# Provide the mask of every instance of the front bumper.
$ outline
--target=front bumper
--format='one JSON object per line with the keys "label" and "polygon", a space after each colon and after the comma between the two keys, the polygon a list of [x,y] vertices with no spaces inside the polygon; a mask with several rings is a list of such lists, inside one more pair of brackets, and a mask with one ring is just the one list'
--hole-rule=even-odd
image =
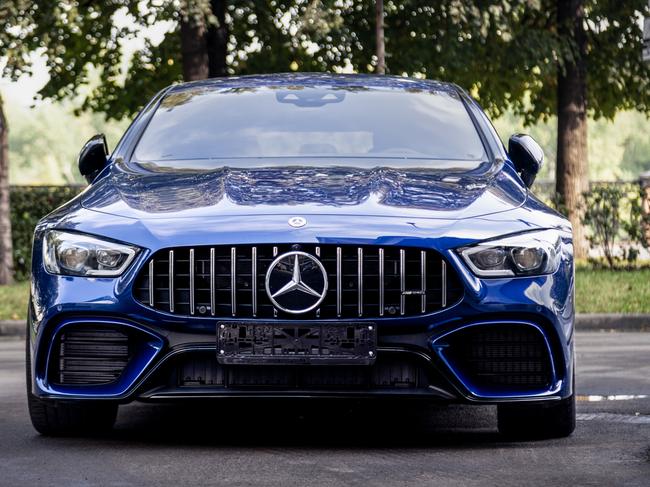
{"label": "front bumper", "polygon": [[[193,397],[225,397],[262,396],[321,397],[410,396],[452,401],[486,403],[557,400],[568,397],[573,391],[573,270],[570,258],[566,259],[554,275],[526,278],[481,280],[470,274],[452,251],[444,255],[456,269],[465,287],[465,297],[454,306],[435,313],[409,318],[386,318],[367,320],[377,326],[379,360],[399,355],[417,362],[428,378],[422,387],[377,387],[359,386],[302,388],[294,384],[289,388],[282,382],[263,387],[246,387],[225,382],[208,387],[194,387],[171,382],[168,369],[178,358],[196,354],[216,358],[216,319],[174,316],[147,308],[134,299],[131,286],[136,273],[148,256],[145,252],[121,279],[94,279],[50,275],[42,270],[35,272],[32,289],[29,323],[29,335],[32,357],[32,392],[41,398],[60,399],[97,399],[122,401],[183,399]],[[487,389],[476,386],[476,381],[457,366],[447,353],[449,337],[467,328],[495,325],[520,326],[540,333],[549,354],[552,375],[547,386],[535,390],[519,388],[515,385]],[[52,380],[51,370],[56,359],[56,339],[66,328],[99,325],[125,330],[137,337],[133,355],[118,381],[96,386],[62,385]]]}

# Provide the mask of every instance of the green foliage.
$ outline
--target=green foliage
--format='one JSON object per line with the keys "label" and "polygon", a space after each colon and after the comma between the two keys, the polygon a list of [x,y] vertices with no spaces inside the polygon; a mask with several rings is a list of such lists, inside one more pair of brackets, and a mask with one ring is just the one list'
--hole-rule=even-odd
{"label": "green foliage", "polygon": [[[650,139],[647,135],[650,131],[650,120],[644,114],[634,111],[625,111],[618,114],[613,120],[603,119],[596,120],[590,119],[588,123],[588,133],[589,175],[591,180],[601,181],[624,180],[636,180],[642,172],[650,170]],[[545,163],[537,181],[555,180],[557,124],[555,117],[545,121],[540,121],[526,128],[523,119],[509,111],[493,121],[503,143],[507,145],[508,139],[514,133],[529,133],[543,147],[545,154]],[[532,190],[537,189],[537,182]],[[554,189],[545,192],[550,194]]]}
{"label": "green foliage", "polygon": [[6,286],[0,286],[0,320],[25,320],[27,316],[27,310],[30,286],[29,282],[21,282]]}
{"label": "green foliage", "polygon": [[[494,117],[509,110],[529,123],[550,118],[556,111],[557,74],[578,52],[573,37],[557,22],[557,0],[473,0],[465,1],[385,0],[387,66],[389,72],[449,80],[468,88]],[[30,68],[27,53],[38,50],[46,57],[51,77],[40,93],[42,97],[60,99],[83,94],[83,108],[107,113],[108,117],[119,118],[133,113],[157,90],[181,78],[180,19],[184,16],[204,17],[205,24],[216,23],[207,0],[197,2],[166,0],[82,2],[78,0],[10,0],[0,13],[6,19],[0,53],[8,58],[2,72],[13,79]],[[226,22],[229,35],[228,74],[243,74],[297,70],[316,71],[351,69],[361,72],[374,71],[375,13],[373,0],[223,0],[226,4]],[[642,32],[638,18],[650,15],[648,0],[584,0],[588,105],[592,116],[612,118],[619,109],[634,109],[650,114],[650,67],[641,62]],[[127,52],[121,47],[145,29],[165,22],[170,26],[161,43],[146,41],[134,52]],[[84,92],[94,68],[99,72],[99,86]],[[129,22],[115,22],[120,16]]]}
{"label": "green foliage", "polygon": [[[387,67],[389,73],[415,75],[453,81],[469,89],[491,115],[497,116],[509,110],[530,124],[540,120],[546,120],[556,112],[557,72],[575,58],[577,50],[573,36],[560,34],[570,29],[561,29],[557,20],[557,0],[514,1],[510,0],[482,0],[429,2],[422,0],[386,0],[385,5]],[[588,90],[588,105],[592,116],[611,118],[620,109],[635,109],[650,114],[650,67],[643,63],[640,56],[643,42],[639,18],[650,15],[648,0],[584,0]],[[322,10],[339,8],[342,23],[316,39],[329,69],[334,69],[346,59],[353,69],[363,72],[374,70],[374,1],[356,1],[322,0]]]}
{"label": "green foliage", "polygon": [[32,239],[35,226],[40,219],[78,194],[83,189],[79,186],[12,186],[10,194],[11,204],[11,217],[14,259],[15,279],[22,280],[29,278],[31,264],[31,255]]}
{"label": "green foliage", "polygon": [[[180,21],[183,17],[201,18],[206,26],[217,22],[212,14],[209,1],[168,0],[135,2],[130,0],[108,0],[100,2],[83,2],[79,0],[38,0],[21,3],[6,20],[8,41],[27,52],[37,51],[45,57],[50,79],[39,92],[40,97],[58,100],[81,96],[81,109],[102,112],[109,118],[121,119],[138,111],[151,96],[164,87],[182,80],[181,65]],[[309,40],[302,28],[303,17],[313,2],[305,0],[242,0],[226,2],[226,21],[229,37],[228,74],[246,74],[297,70],[320,71],[326,66],[315,61]],[[170,25],[161,42],[155,43],[147,39],[132,53],[123,48],[144,30],[165,24]],[[2,70],[5,76],[13,80],[31,68],[26,57],[9,56]],[[88,89],[94,73],[98,73],[96,86]],[[127,22],[116,22],[117,18],[127,18]]]}
{"label": "green foliage", "polygon": [[576,312],[581,313],[650,313],[650,269],[619,270],[576,268]]}
{"label": "green foliage", "polygon": [[[629,266],[634,265],[638,257],[640,247],[648,248],[650,244],[647,237],[650,229],[650,216],[643,211],[643,191],[638,184],[622,186],[618,185],[604,184],[595,187],[583,194],[584,202],[584,214],[581,222],[589,229],[590,233],[587,238],[592,249],[601,253],[609,267],[614,268],[618,262],[624,262]],[[594,259],[593,263],[598,264],[600,260]]]}
{"label": "green foliage", "polygon": [[77,156],[84,143],[93,135],[102,132],[106,134],[110,149],[114,148],[126,127],[124,122],[106,122],[100,114],[85,113],[75,116],[68,104],[43,102],[32,108],[21,107],[8,99],[6,107],[6,115],[10,125],[9,138],[10,181],[13,185],[45,184],[80,184],[84,182],[77,170]]}
{"label": "green foliage", "polygon": [[634,132],[627,136],[623,142],[623,152],[620,166],[622,171],[633,174],[638,175],[642,173],[650,171],[650,139],[648,135],[650,132],[650,128],[646,128],[645,130],[641,129]]}

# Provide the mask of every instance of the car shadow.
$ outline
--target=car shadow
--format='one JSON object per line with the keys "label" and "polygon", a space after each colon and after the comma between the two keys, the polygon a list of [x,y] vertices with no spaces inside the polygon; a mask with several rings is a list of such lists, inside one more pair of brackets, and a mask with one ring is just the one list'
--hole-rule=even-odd
{"label": "car shadow", "polygon": [[229,400],[175,404],[133,404],[121,406],[115,429],[102,439],[133,444],[141,443],[167,445],[201,445],[251,447],[349,448],[416,448],[436,446],[491,446],[504,440],[496,430],[496,407],[486,406],[443,405],[409,401],[389,402],[384,401],[280,400]]}

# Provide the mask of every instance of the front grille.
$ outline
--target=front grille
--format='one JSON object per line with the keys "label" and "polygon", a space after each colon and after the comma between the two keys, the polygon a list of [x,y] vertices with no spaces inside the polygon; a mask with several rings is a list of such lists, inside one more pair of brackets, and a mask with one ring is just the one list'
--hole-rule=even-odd
{"label": "front grille", "polygon": [[89,326],[87,327],[70,327],[64,330],[57,339],[56,357],[53,361],[53,382],[64,385],[100,385],[114,382],[119,378],[127,364],[130,356],[129,345],[129,336],[113,328]]}
{"label": "front grille", "polygon": [[178,315],[206,317],[277,318],[291,319],[297,316],[277,309],[267,295],[265,287],[266,272],[272,261],[279,255],[294,250],[305,252],[315,257],[323,264],[328,276],[328,289],[325,298],[318,308],[299,315],[299,319],[415,316],[439,310],[449,306],[461,299],[463,291],[459,278],[438,252],[424,249],[368,246],[304,245],[278,245],[178,248],[159,251],[144,266],[136,281],[133,294],[139,302],[152,308]]}
{"label": "front grille", "polygon": [[350,366],[225,366],[219,364],[214,354],[193,354],[178,362],[169,381],[174,385],[180,387],[210,387],[276,389],[326,390],[330,389],[413,389],[426,388],[430,383],[429,375],[419,359],[405,354],[380,355],[375,364],[369,367]]}
{"label": "front grille", "polygon": [[488,392],[529,392],[549,389],[552,381],[552,360],[542,333],[537,328],[523,324],[504,324],[472,326],[451,334],[446,340],[448,347],[444,353],[454,368],[469,382],[475,387]]}

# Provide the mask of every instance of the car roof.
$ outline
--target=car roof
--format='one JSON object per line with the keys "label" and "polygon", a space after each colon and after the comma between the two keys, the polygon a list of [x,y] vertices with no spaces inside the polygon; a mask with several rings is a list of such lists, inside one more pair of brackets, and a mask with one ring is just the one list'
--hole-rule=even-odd
{"label": "car roof", "polygon": [[283,73],[275,74],[235,76],[194,81],[176,84],[169,88],[168,94],[186,91],[213,89],[217,90],[239,88],[298,86],[309,87],[326,87],[344,89],[364,88],[389,89],[394,89],[406,91],[415,90],[437,91],[458,94],[459,89],[456,85],[439,81],[386,75],[342,74],[320,73]]}

